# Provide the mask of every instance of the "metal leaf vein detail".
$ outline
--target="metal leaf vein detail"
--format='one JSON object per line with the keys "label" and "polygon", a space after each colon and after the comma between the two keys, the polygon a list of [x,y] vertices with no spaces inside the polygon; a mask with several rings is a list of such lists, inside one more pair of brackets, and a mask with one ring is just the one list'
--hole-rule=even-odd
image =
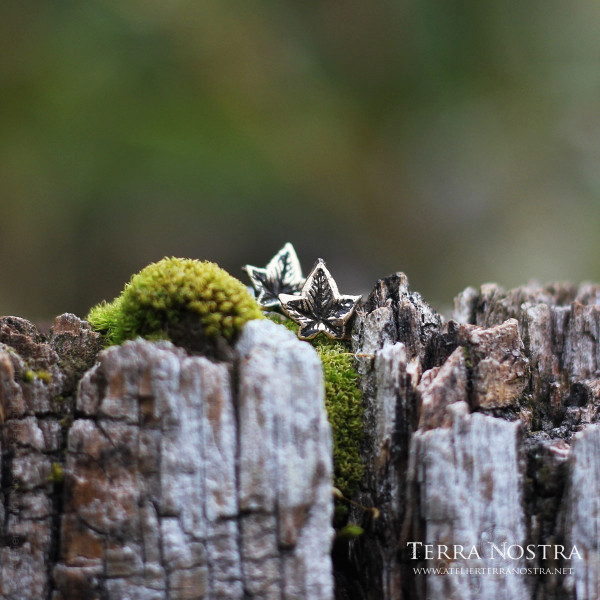
{"label": "metal leaf vein detail", "polygon": [[339,295],[336,283],[327,269],[323,260],[319,259],[305,281],[301,295],[297,296],[286,294],[280,294],[279,297],[283,311],[291,318],[300,324],[299,337],[303,339],[311,339],[321,332],[333,339],[342,339],[347,337],[346,326],[350,319],[360,296]]}
{"label": "metal leaf vein detail", "polygon": [[257,302],[265,309],[275,309],[280,308],[279,294],[298,294],[302,288],[304,280],[297,255],[291,243],[286,243],[283,247],[269,262],[265,268],[261,268],[249,265],[242,267],[248,275],[255,290]]}

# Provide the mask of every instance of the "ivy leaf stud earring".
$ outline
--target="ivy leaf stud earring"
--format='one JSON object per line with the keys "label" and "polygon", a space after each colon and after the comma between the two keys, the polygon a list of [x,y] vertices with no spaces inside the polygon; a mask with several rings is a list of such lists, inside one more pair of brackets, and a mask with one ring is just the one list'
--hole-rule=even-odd
{"label": "ivy leaf stud earring", "polygon": [[299,261],[293,245],[288,242],[283,247],[269,262],[265,268],[259,268],[248,264],[242,268],[248,275],[256,292],[256,300],[263,309],[270,310],[280,308],[279,294],[285,294],[289,295],[298,294],[302,288],[304,281]]}
{"label": "ivy leaf stud earring", "polygon": [[282,309],[288,316],[300,325],[298,337],[304,340],[312,339],[321,332],[333,339],[343,339],[347,337],[346,326],[361,296],[340,295],[336,284],[322,259],[318,259],[302,288],[301,295],[296,296],[285,293],[278,294]]}

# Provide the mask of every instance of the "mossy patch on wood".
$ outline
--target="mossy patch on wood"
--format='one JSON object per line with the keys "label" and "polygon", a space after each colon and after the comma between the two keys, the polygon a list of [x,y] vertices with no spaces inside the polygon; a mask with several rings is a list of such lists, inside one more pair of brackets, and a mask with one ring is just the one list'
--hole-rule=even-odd
{"label": "mossy patch on wood", "polygon": [[[331,339],[321,335],[309,341],[319,353],[323,366],[326,408],[333,435],[334,485],[347,499],[353,495],[364,474],[364,467],[360,455],[360,449],[363,438],[363,416],[364,410],[359,383],[359,376],[355,368],[355,359],[346,342]],[[291,320],[272,313],[268,317],[297,333],[298,325]],[[341,512],[345,513],[346,506],[340,505]],[[338,517],[343,517],[338,511],[335,512]]]}
{"label": "mossy patch on wood", "polygon": [[262,311],[243,283],[233,277],[214,263],[191,259],[165,258],[149,265],[132,277],[121,294],[111,302],[102,302],[91,309],[87,319],[95,330],[103,334],[107,345],[115,345],[139,336],[153,340],[166,339],[192,350],[210,349],[220,339],[231,342],[249,319],[262,318]]}

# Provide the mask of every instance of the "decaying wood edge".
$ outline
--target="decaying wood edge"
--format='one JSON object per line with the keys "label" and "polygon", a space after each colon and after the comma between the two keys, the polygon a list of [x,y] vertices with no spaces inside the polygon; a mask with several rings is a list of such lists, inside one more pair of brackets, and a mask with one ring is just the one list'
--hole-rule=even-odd
{"label": "decaying wood edge", "polygon": [[[600,405],[599,322],[600,287],[558,285],[505,291],[493,284],[466,290],[456,299],[454,319],[446,322],[410,289],[404,275],[400,274],[380,281],[364,307],[352,340],[356,352],[375,355],[373,360],[363,359],[360,365],[369,433],[364,451],[368,471],[358,499],[363,504],[380,508],[382,516],[376,523],[366,523],[368,531],[347,550],[354,576],[347,583],[342,598],[471,598],[475,599],[514,598],[597,598],[600,593],[598,559],[600,555],[599,418]],[[435,552],[442,545],[480,549],[481,560],[439,556],[426,560],[423,552],[413,557],[410,542],[428,543]],[[491,560],[488,551],[492,544],[514,546],[513,557],[530,544],[537,554],[534,559]],[[519,575],[507,576],[474,571],[461,574],[460,569],[517,568]],[[455,575],[418,574],[418,567],[449,567],[459,570]],[[569,560],[559,554],[564,546],[567,558],[574,544],[580,553]],[[560,569],[560,574],[548,574],[550,569]],[[549,556],[544,560],[544,544]]]}
{"label": "decaying wood edge", "polygon": [[[324,412],[320,364],[313,350],[273,323],[250,323],[239,342],[231,365],[191,356],[169,344],[137,341],[99,353],[99,337],[75,316],[62,315],[46,339],[23,319],[0,319],[1,494],[0,592],[5,599],[138,598],[261,598],[328,599],[334,597],[331,563],[331,436]],[[357,508],[351,517],[365,528],[365,535],[344,546],[335,545],[336,596],[341,599],[464,598],[597,598],[599,593],[600,485],[599,287],[561,285],[505,291],[494,285],[466,289],[457,299],[454,320],[445,321],[398,275],[380,281],[357,315],[353,336],[365,406],[364,480],[354,500],[379,509],[379,520]],[[411,556],[409,542],[484,547],[488,544],[577,546],[584,557],[576,563],[562,558],[508,561],[512,568],[574,568],[570,575],[487,576],[475,573],[465,577],[415,573],[415,567],[436,566],[440,561]],[[473,567],[459,556],[451,567]],[[490,559],[484,556],[475,567],[489,567]]]}
{"label": "decaying wood edge", "polygon": [[0,333],[7,344],[0,354],[2,404],[4,411],[2,450],[2,511],[4,534],[0,555],[0,593],[5,599],[48,598],[55,600],[95,599],[296,598],[332,599],[333,595],[330,550],[332,536],[331,467],[331,434],[324,407],[321,363],[315,351],[284,328],[263,320],[248,324],[236,346],[234,364],[216,363],[202,357],[194,357],[166,342],[133,341],[101,352],[95,365],[84,373],[75,395],[62,370],[70,357],[65,343],[61,355],[53,342],[62,321],[69,318],[73,339],[97,339],[85,324],[71,316],[59,318],[48,343],[42,342],[28,323],[17,319],[4,320]]}

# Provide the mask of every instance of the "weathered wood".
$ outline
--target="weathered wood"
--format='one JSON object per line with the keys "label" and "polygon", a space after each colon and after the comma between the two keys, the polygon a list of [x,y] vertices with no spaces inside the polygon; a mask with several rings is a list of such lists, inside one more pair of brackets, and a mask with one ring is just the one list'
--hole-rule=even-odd
{"label": "weathered wood", "polygon": [[576,544],[585,558],[585,568],[577,568],[568,583],[569,592],[574,592],[576,598],[598,598],[600,586],[600,491],[600,426],[592,425],[575,436],[572,453],[568,495],[565,504],[566,517],[565,536],[567,544]]}
{"label": "weathered wood", "polygon": [[[405,277],[401,274],[381,281],[363,307],[352,343],[359,354],[366,411],[367,440],[364,453],[368,473],[356,500],[382,510],[382,518],[373,524],[363,517],[369,531],[349,548],[348,560],[354,565],[355,581],[350,581],[339,597],[368,599],[431,598],[597,598],[600,594],[598,516],[600,501],[598,426],[600,404],[599,287],[558,285],[541,288],[526,287],[506,292],[494,284],[465,290],[456,300],[455,319],[446,323],[416,294],[411,293]],[[455,574],[418,574],[416,567],[495,568],[525,569],[512,576],[482,572]],[[478,548],[481,557],[438,556],[439,545],[451,547]],[[507,562],[490,557],[491,544],[513,546],[513,556]],[[413,555],[411,542],[430,544],[435,556]],[[530,544],[536,557],[515,557]],[[574,544],[582,555],[569,558],[569,551]],[[552,568],[564,569],[557,575],[539,570]]]}
{"label": "weathered wood", "polygon": [[[67,332],[57,327],[49,344],[38,341],[28,363],[53,370],[52,380],[24,382],[14,375],[25,370],[24,359],[6,345],[0,353],[2,404],[4,411],[2,470],[4,544],[0,569],[2,599],[50,598],[54,600],[105,599],[232,599],[245,597],[330,600],[333,596],[330,550],[332,536],[331,437],[324,407],[321,365],[316,352],[285,329],[267,321],[247,325],[237,345],[234,364],[216,363],[202,357],[191,356],[170,344],[135,341],[99,353],[97,364],[85,373],[69,414],[73,422],[60,424],[51,406],[69,378],[57,368],[61,358],[52,351],[52,340]],[[39,340],[38,334],[23,321],[16,322],[26,341]],[[69,345],[63,336],[60,347],[75,349],[85,329],[82,323]],[[64,464],[64,482],[53,476],[52,460]],[[3,339],[14,344],[16,339],[3,331]]]}
{"label": "weathered wood", "polygon": [[[259,599],[330,600],[334,597],[332,563],[331,435],[324,408],[321,364],[314,350],[282,327],[266,321],[249,322],[225,363],[190,354],[166,342],[135,341],[99,352],[99,337],[73,315],[62,315],[46,338],[24,319],[0,318],[0,407],[2,420],[0,486],[0,597],[8,599]],[[350,518],[364,527],[366,533],[349,543],[334,546],[335,595],[339,600],[463,599],[592,599],[600,596],[600,287],[560,285],[505,291],[493,284],[465,290],[456,300],[454,320],[444,321],[399,274],[380,281],[358,311],[352,337],[365,405],[364,479],[353,501],[379,510],[379,519],[355,505]],[[453,573],[415,571],[424,567],[464,569]],[[492,549],[513,548],[508,556],[492,555]],[[511,576],[486,569],[517,569]],[[531,545],[534,557],[517,555]],[[579,555],[567,556],[574,545]]]}
{"label": "weathered wood", "polygon": [[0,554],[0,595],[5,599],[47,598],[50,590],[51,569],[56,556],[58,539],[56,534],[61,504],[60,466],[67,432],[73,413],[73,392],[76,381],[93,363],[100,346],[99,337],[73,315],[63,315],[56,319],[49,341],[44,341],[33,325],[23,319],[12,317],[0,319],[0,413],[3,422],[1,441],[1,497],[0,520],[2,527]]}
{"label": "weathered wood", "polygon": [[[523,474],[519,466],[519,425],[477,413],[470,414],[466,402],[452,404],[453,421],[449,426],[427,431],[416,431],[412,438],[408,478],[414,491],[408,499],[420,519],[412,518],[409,540],[433,544],[431,559],[426,562],[437,567],[472,568],[523,568],[525,560],[512,561],[499,556],[492,559],[489,551],[490,543],[526,546],[525,516],[522,509]],[[510,599],[527,597],[527,579],[523,577],[493,577],[487,574],[467,576],[437,575],[427,576],[427,581],[416,579],[415,584],[422,587],[419,594],[423,597],[476,599],[483,598]],[[409,561],[415,555],[423,556],[422,546],[409,546]],[[437,544],[447,545],[449,559],[440,554]],[[454,544],[463,546],[465,552],[455,557]],[[473,546],[477,548],[479,557],[472,553]]]}

